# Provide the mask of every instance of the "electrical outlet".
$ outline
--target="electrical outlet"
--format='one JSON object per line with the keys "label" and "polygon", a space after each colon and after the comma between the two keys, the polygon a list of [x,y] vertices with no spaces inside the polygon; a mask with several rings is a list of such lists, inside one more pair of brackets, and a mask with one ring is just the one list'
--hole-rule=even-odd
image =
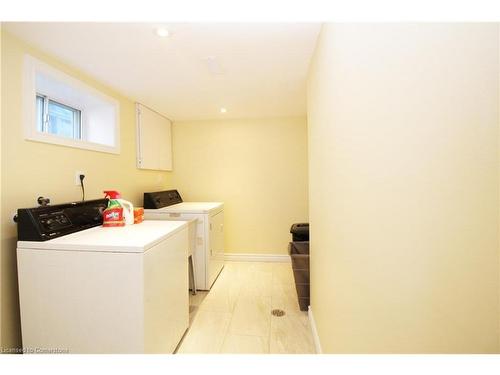
{"label": "electrical outlet", "polygon": [[75,185],[80,186],[81,184],[80,179],[80,175],[85,175],[85,172],[81,171],[75,171]]}

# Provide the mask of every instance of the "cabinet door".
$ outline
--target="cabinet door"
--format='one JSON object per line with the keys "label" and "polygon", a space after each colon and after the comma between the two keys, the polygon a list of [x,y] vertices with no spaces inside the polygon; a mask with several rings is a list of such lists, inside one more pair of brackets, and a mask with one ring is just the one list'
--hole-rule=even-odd
{"label": "cabinet door", "polygon": [[141,169],[166,170],[172,170],[172,153],[171,130],[171,121],[165,117],[142,105],[137,102],[136,109],[137,145],[137,167]]}

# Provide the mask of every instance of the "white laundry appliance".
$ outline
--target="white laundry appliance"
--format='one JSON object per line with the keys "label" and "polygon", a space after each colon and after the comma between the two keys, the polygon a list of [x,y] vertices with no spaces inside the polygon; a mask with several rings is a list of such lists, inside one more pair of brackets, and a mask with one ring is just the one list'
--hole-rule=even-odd
{"label": "white laundry appliance", "polygon": [[224,266],[224,204],[221,202],[184,202],[177,190],[170,190],[156,192],[144,193],[144,211],[145,219],[150,220],[196,220],[196,234],[194,254],[194,266],[195,272],[196,288],[202,290],[209,290]]}
{"label": "white laundry appliance", "polygon": [[187,223],[180,221],[145,221],[139,224],[108,228],[101,227],[103,200],[18,210],[18,236],[17,253],[22,339],[24,350],[29,353],[173,353],[189,325],[188,267],[187,263],[188,241]]}

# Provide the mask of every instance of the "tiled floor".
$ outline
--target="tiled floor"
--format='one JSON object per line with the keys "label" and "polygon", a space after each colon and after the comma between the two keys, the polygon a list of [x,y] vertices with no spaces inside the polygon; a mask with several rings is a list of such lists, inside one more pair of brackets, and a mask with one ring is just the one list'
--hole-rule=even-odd
{"label": "tiled floor", "polygon": [[[273,354],[314,353],[314,346],[307,314],[299,310],[292,272],[290,263],[227,262],[219,277],[209,292],[200,292],[195,296],[191,296],[190,319],[190,327],[178,349],[177,353],[232,353]],[[271,310],[277,308],[285,310],[286,314],[281,317],[271,316]]]}

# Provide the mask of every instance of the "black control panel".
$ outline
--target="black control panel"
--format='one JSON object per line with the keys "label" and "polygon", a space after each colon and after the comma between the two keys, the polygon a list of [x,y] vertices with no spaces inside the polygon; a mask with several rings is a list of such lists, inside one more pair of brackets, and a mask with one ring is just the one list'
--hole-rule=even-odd
{"label": "black control panel", "polygon": [[108,203],[108,199],[100,199],[81,202],[77,202],[48,206],[43,206],[32,208],[26,208],[18,209],[17,215],[18,233],[18,240],[23,241],[44,241],[82,230],[101,225],[103,221],[102,214]]}
{"label": "black control panel", "polygon": [[157,209],[169,206],[183,202],[182,198],[177,190],[169,190],[165,191],[153,192],[144,193],[144,209]]}
{"label": "black control panel", "polygon": [[58,211],[58,212],[43,214],[39,216],[39,221],[41,226],[43,230],[49,232],[59,230],[71,226],[71,222],[67,214],[64,213],[64,211]]}

